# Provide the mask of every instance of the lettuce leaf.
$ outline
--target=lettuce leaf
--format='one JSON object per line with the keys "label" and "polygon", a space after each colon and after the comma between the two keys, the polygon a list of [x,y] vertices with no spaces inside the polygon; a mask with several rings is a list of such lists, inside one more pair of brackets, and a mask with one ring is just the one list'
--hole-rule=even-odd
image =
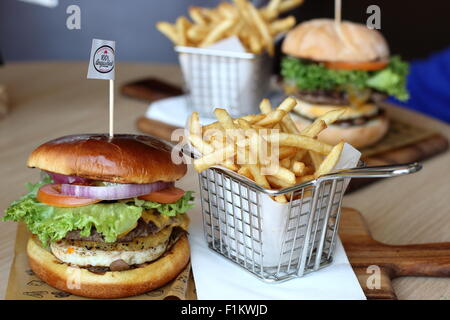
{"label": "lettuce leaf", "polygon": [[284,78],[296,84],[298,88],[306,90],[331,90],[341,86],[350,84],[355,88],[364,88],[367,80],[369,76],[367,72],[358,70],[339,70],[329,69],[320,63],[313,63],[300,59],[290,57],[286,57],[282,59],[281,69],[281,73]]}
{"label": "lettuce leaf", "polygon": [[331,90],[338,89],[342,90],[347,88],[358,89],[372,88],[385,93],[403,101],[408,99],[408,93],[406,87],[406,78],[409,71],[409,64],[397,56],[392,56],[387,67],[383,69],[375,71],[349,70],[341,70],[329,69],[320,63],[312,63],[308,61],[291,57],[284,57],[281,64],[281,73],[285,80],[294,84],[299,88],[303,90]]}
{"label": "lettuce leaf", "polygon": [[104,236],[106,242],[114,242],[120,234],[130,230],[136,225],[137,221],[141,216],[143,208],[134,206],[130,206],[123,203],[100,203],[79,207],[71,208],[55,207],[38,202],[35,197],[35,192],[39,187],[34,185],[33,190],[19,200],[14,202],[6,210],[3,220],[23,221],[27,226],[30,232],[38,236],[42,243],[46,246],[51,242],[57,241],[65,237],[68,232],[72,230],[80,230],[81,236],[90,236],[92,226]]}
{"label": "lettuce leaf", "polygon": [[192,192],[186,192],[184,196],[174,204],[164,204],[136,199],[109,203],[103,202],[80,207],[68,208],[50,206],[36,200],[36,195],[39,188],[44,185],[51,182],[50,178],[46,178],[37,184],[28,184],[29,193],[18,200],[13,202],[5,211],[5,215],[1,220],[23,221],[27,226],[30,232],[38,236],[42,243],[46,246],[51,242],[57,241],[65,237],[68,232],[72,230],[80,230],[81,236],[89,236],[93,227],[104,236],[105,242],[114,242],[119,235],[134,228],[144,209],[154,209],[165,215],[174,216],[179,213],[184,213],[194,205],[190,203],[193,199]]}
{"label": "lettuce leaf", "polygon": [[409,72],[409,67],[407,63],[402,61],[399,57],[395,56],[391,58],[388,67],[375,73],[372,77],[367,80],[367,85],[372,88],[385,92],[389,95],[396,97],[399,100],[404,101],[409,99],[409,95],[406,89],[406,78]]}
{"label": "lettuce leaf", "polygon": [[192,191],[187,191],[181,199],[174,203],[170,204],[166,204],[155,202],[142,200],[135,198],[133,200],[133,204],[136,206],[141,207],[145,209],[155,209],[162,214],[168,216],[174,216],[180,213],[184,213],[193,207],[194,205],[192,202],[194,199]]}

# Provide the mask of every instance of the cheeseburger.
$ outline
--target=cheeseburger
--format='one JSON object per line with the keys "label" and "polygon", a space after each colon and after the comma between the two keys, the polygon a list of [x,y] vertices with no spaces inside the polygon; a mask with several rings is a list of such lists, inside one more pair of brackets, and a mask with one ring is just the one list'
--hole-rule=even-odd
{"label": "cheeseburger", "polygon": [[76,295],[94,298],[116,298],[137,295],[162,286],[177,276],[189,262],[190,250],[186,234],[189,220],[185,212],[192,207],[192,192],[186,192],[174,186],[175,181],[183,177],[188,169],[185,163],[176,164],[171,161],[171,147],[152,137],[135,135],[116,135],[112,138],[104,134],[63,136],[44,144],[32,152],[28,160],[28,166],[42,170],[41,181],[29,187],[29,193],[13,203],[6,210],[5,220],[21,221],[25,223],[32,235],[27,243],[27,252],[32,270],[39,277],[53,287]]}
{"label": "cheeseburger", "polygon": [[330,19],[315,19],[298,25],[288,33],[282,45],[282,50],[285,55],[281,64],[282,85],[285,93],[296,97],[299,102],[294,111],[294,117],[299,127],[304,127],[328,111],[345,107],[347,111],[341,119],[330,126],[319,135],[319,139],[333,145],[343,140],[357,147],[372,145],[381,139],[388,130],[388,120],[384,111],[377,104],[390,95],[402,101],[409,98],[405,87],[408,65],[397,56],[389,57],[389,49],[386,41],[380,32],[369,29],[364,25],[346,21],[339,24]]}

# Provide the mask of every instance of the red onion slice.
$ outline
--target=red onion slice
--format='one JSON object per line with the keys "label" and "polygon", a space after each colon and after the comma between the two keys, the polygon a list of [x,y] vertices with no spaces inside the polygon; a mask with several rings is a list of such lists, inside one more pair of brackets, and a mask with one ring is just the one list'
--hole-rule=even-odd
{"label": "red onion slice", "polygon": [[150,184],[119,184],[112,186],[91,186],[68,184],[61,184],[61,193],[66,195],[102,200],[116,200],[137,197],[146,194],[164,189],[174,185],[174,182],[165,182],[160,181]]}
{"label": "red onion slice", "polygon": [[85,183],[91,180],[89,180],[89,179],[76,176],[69,176],[61,174],[45,171],[51,178],[56,184],[62,184],[81,183]]}

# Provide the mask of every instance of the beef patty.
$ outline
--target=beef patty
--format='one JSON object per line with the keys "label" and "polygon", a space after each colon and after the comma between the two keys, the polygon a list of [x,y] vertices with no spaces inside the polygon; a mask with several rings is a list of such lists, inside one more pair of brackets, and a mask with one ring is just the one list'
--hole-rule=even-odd
{"label": "beef patty", "polygon": [[[299,90],[292,94],[300,99],[312,104],[334,105],[341,106],[346,106],[351,105],[351,101],[349,100],[348,95],[345,91],[331,90]],[[378,103],[386,99],[387,96],[379,92],[372,90],[366,102]]]}
{"label": "beef patty", "polygon": [[[156,233],[160,231],[160,230],[152,221],[146,222],[141,218],[137,221],[137,226],[132,230],[122,237],[118,238],[116,242],[129,242],[138,237],[145,237]],[[65,237],[66,240],[92,241],[99,242],[105,242],[103,236],[93,227],[89,236],[81,236],[80,230],[73,230],[68,232]]]}

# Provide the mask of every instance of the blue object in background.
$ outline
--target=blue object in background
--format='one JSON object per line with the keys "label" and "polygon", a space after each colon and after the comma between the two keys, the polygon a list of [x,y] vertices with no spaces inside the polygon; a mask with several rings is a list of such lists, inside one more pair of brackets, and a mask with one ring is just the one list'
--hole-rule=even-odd
{"label": "blue object in background", "polygon": [[428,59],[412,61],[410,65],[410,72],[407,81],[407,86],[410,93],[410,99],[405,102],[401,102],[393,98],[388,99],[391,102],[396,103],[425,114],[432,116],[450,124],[450,47],[432,55]]}

